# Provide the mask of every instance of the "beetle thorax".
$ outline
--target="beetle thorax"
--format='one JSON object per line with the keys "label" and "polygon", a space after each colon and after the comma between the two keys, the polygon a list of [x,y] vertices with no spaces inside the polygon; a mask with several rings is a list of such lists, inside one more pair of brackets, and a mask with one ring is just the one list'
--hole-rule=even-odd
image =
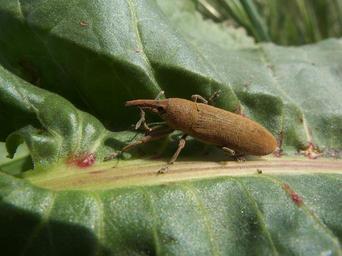
{"label": "beetle thorax", "polygon": [[187,100],[176,98],[169,98],[168,106],[166,112],[163,116],[163,118],[171,128],[172,128],[186,132],[190,130],[197,117],[196,104]]}

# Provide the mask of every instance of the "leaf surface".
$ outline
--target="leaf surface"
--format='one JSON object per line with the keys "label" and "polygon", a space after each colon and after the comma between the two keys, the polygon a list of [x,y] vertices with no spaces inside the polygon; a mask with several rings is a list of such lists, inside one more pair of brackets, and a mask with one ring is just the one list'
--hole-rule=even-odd
{"label": "leaf surface", "polygon": [[[340,38],[300,47],[281,47],[271,44],[256,44],[242,32],[203,20],[190,2],[144,1],[75,1],[39,0],[15,2],[7,0],[0,5],[0,140],[5,140],[10,157],[24,141],[28,149],[21,149],[23,159],[8,160],[2,155],[0,161],[0,245],[4,255],[234,255],[341,255],[342,223],[341,159],[307,160],[293,153],[313,145],[318,146],[326,157],[339,157],[342,146],[342,89],[342,44]],[[290,157],[249,158],[243,163],[228,161],[213,148],[191,140],[183,155],[196,156],[176,163],[166,175],[155,174],[164,162],[149,158],[159,151],[170,157],[176,146],[177,133],[167,140],[138,149],[119,158],[117,152],[137,136],[127,128],[137,121],[137,111],[124,108],[124,101],[136,98],[153,98],[163,89],[167,96],[188,98],[194,93],[207,97],[217,90],[222,90],[215,106],[242,113],[263,124],[278,138],[280,148]],[[24,164],[30,163],[31,156],[34,170]]]}

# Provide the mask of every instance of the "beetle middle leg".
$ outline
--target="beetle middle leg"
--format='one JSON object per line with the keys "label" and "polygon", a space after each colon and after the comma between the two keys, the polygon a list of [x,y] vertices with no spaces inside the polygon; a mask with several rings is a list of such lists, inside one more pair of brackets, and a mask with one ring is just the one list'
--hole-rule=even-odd
{"label": "beetle middle leg", "polygon": [[214,92],[208,99],[207,101],[203,96],[196,94],[192,95],[191,98],[194,102],[196,102],[200,101],[200,102],[205,104],[212,105],[215,100],[220,96],[221,90],[218,90]]}
{"label": "beetle middle leg", "polygon": [[212,105],[215,100],[220,96],[221,91],[220,89],[216,91],[209,97],[208,102],[209,105]]}
{"label": "beetle middle leg", "polygon": [[205,104],[208,104],[208,102],[203,96],[196,94],[195,94],[191,96],[191,99],[195,102],[197,103],[199,101]]}
{"label": "beetle middle leg", "polygon": [[174,164],[183,148],[185,147],[187,134],[184,134],[181,138],[178,143],[178,147],[176,151],[172,157],[169,161],[166,166],[162,167],[158,172],[158,174],[160,174],[165,173],[168,169],[170,165]]}

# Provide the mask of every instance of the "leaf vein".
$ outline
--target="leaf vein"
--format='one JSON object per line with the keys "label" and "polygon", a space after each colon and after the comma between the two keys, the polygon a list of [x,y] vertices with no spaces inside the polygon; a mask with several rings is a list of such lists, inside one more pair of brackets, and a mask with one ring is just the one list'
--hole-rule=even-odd
{"label": "leaf vein", "polygon": [[160,240],[158,232],[156,226],[156,222],[155,220],[159,219],[157,213],[156,215],[156,210],[154,206],[152,201],[152,197],[151,193],[143,188],[141,188],[142,191],[145,196],[148,200],[147,200],[149,205],[152,212],[153,219],[152,228],[153,237],[155,242],[155,255],[161,255],[161,251]]}
{"label": "leaf vein", "polygon": [[21,254],[19,255],[26,255],[28,250],[30,247],[32,243],[44,226],[48,223],[48,219],[50,215],[52,209],[54,205],[57,194],[52,192],[51,199],[51,201],[45,212],[45,213],[42,217],[41,222],[37,224],[37,225],[33,230],[27,240],[27,242],[24,247],[23,245],[23,250]]}
{"label": "leaf vein", "polygon": [[231,179],[235,180],[240,186],[245,194],[247,198],[248,198],[256,212],[257,219],[259,220],[259,224],[262,230],[265,234],[267,238],[270,243],[272,249],[274,253],[274,255],[279,255],[271,235],[269,231],[267,230],[265,222],[261,211],[256,200],[251,194],[246,187],[244,183],[237,178],[235,177],[231,177]]}
{"label": "leaf vein", "polygon": [[190,183],[184,184],[184,182],[181,186],[185,188],[185,190],[187,190],[197,202],[198,209],[199,209],[202,214],[201,216],[203,217],[205,225],[206,228],[208,233],[209,239],[211,245],[212,253],[211,255],[220,255],[217,243],[216,242],[215,243],[216,239],[214,239],[214,233],[211,225],[210,224],[209,216],[208,212],[205,207],[203,202],[200,198],[196,189]]}

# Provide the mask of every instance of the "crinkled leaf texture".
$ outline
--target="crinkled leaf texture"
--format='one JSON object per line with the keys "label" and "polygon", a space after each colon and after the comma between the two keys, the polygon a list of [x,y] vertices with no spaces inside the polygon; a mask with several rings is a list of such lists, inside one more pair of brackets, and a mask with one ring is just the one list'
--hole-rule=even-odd
{"label": "crinkled leaf texture", "polygon": [[32,122],[10,134],[6,140],[7,150],[10,158],[13,157],[18,145],[25,142],[29,148],[33,162],[36,168],[45,167],[73,157],[76,160],[91,155],[94,161],[103,161],[104,157],[115,153],[114,149],[124,145],[114,137],[120,137],[119,133],[114,133],[107,131],[99,121],[92,116],[84,112],[77,110],[70,102],[59,96],[36,87],[27,83],[0,67],[0,101],[2,102],[3,112],[10,119],[16,119],[16,111],[21,115],[26,115],[32,117]]}
{"label": "crinkled leaf texture", "polygon": [[[206,155],[200,144],[190,143],[188,153],[195,151],[200,152],[195,160],[177,162],[166,175],[156,175],[157,170],[164,164],[155,160],[126,160],[116,158],[112,161],[102,162],[113,157],[135,135],[129,131],[111,132],[106,128],[126,128],[137,120],[136,111],[122,107],[125,100],[135,98],[153,98],[162,88],[168,97],[174,96],[186,98],[195,93],[207,96],[219,89],[223,92],[215,105],[229,110],[241,112],[265,125],[278,139],[286,155],[312,144],[318,145],[326,156],[339,155],[342,147],[342,47],[341,40],[333,39],[314,45],[292,48],[279,47],[272,44],[255,45],[243,32],[205,21],[196,13],[191,1],[174,1],[174,6],[167,0],[90,1],[42,0],[23,1],[1,0],[0,9],[0,139],[5,141],[10,158],[23,141],[26,145],[13,160],[0,159],[0,239],[1,255],[341,255],[342,225],[342,162],[334,159],[306,160],[298,156],[279,159],[269,158],[252,158],[244,163],[224,162],[213,148],[208,148],[210,157]],[[4,144],[0,143],[0,152],[4,152]],[[162,143],[154,146],[166,148]],[[151,155],[145,147],[144,152]]]}

